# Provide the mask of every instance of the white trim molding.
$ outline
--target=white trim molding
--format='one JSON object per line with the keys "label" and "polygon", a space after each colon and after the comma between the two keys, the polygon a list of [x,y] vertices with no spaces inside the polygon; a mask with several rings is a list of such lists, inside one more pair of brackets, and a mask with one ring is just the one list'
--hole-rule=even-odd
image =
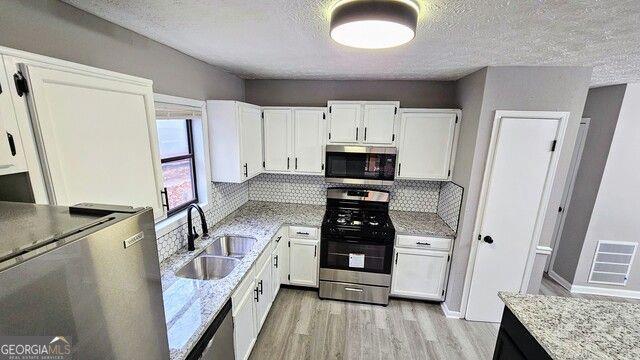
{"label": "white trim molding", "polygon": [[445,317],[450,318],[459,319],[463,318],[463,317],[460,311],[453,311],[449,309],[445,301],[441,303],[441,308]]}
{"label": "white trim molding", "polygon": [[635,290],[619,289],[606,288],[590,286],[576,285],[571,285],[571,293],[584,294],[596,295],[616,297],[636,299],[640,299],[640,291]]}
{"label": "white trim molding", "polygon": [[536,248],[536,254],[545,255],[551,255],[553,251],[553,249],[552,248],[548,246],[544,246],[538,245]]}
{"label": "white trim molding", "polygon": [[558,274],[553,271],[551,268],[548,272],[549,277],[550,277],[560,285],[564,288],[570,291],[571,291],[572,286],[570,282],[565,279]]}

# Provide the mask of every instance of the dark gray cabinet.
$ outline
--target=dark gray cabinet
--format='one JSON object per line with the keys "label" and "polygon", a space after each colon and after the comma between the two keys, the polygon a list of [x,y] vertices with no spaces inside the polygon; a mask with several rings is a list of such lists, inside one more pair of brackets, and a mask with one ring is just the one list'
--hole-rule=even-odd
{"label": "dark gray cabinet", "polygon": [[551,359],[551,357],[517,318],[507,307],[505,307],[493,357],[494,360],[542,360]]}

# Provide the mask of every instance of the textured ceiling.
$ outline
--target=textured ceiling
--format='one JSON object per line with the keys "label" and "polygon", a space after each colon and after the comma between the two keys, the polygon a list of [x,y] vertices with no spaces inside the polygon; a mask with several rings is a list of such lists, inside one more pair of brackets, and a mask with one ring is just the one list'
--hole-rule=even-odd
{"label": "textured ceiling", "polygon": [[640,0],[421,0],[421,13],[416,38],[405,46],[383,50],[364,50],[348,48],[335,43],[329,37],[329,9],[333,0],[75,0],[63,0],[68,3],[209,63],[224,68],[245,78],[348,79],[430,79],[453,80],[487,65],[586,65],[594,67],[592,85],[640,81]]}

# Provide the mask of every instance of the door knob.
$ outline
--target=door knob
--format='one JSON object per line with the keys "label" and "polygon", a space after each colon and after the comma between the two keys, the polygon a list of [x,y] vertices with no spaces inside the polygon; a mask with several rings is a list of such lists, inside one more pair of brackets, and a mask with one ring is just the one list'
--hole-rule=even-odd
{"label": "door knob", "polygon": [[484,236],[483,241],[490,244],[494,242],[494,241],[491,236]]}

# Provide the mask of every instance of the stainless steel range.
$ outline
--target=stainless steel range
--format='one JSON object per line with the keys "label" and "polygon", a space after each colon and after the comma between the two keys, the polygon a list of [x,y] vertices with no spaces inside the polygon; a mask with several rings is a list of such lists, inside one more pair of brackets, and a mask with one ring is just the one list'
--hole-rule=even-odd
{"label": "stainless steel range", "polygon": [[388,214],[389,200],[389,193],[385,191],[347,188],[332,188],[327,190],[327,208],[321,228],[321,244],[319,297],[325,298],[387,305],[391,280],[391,271],[395,230]]}

